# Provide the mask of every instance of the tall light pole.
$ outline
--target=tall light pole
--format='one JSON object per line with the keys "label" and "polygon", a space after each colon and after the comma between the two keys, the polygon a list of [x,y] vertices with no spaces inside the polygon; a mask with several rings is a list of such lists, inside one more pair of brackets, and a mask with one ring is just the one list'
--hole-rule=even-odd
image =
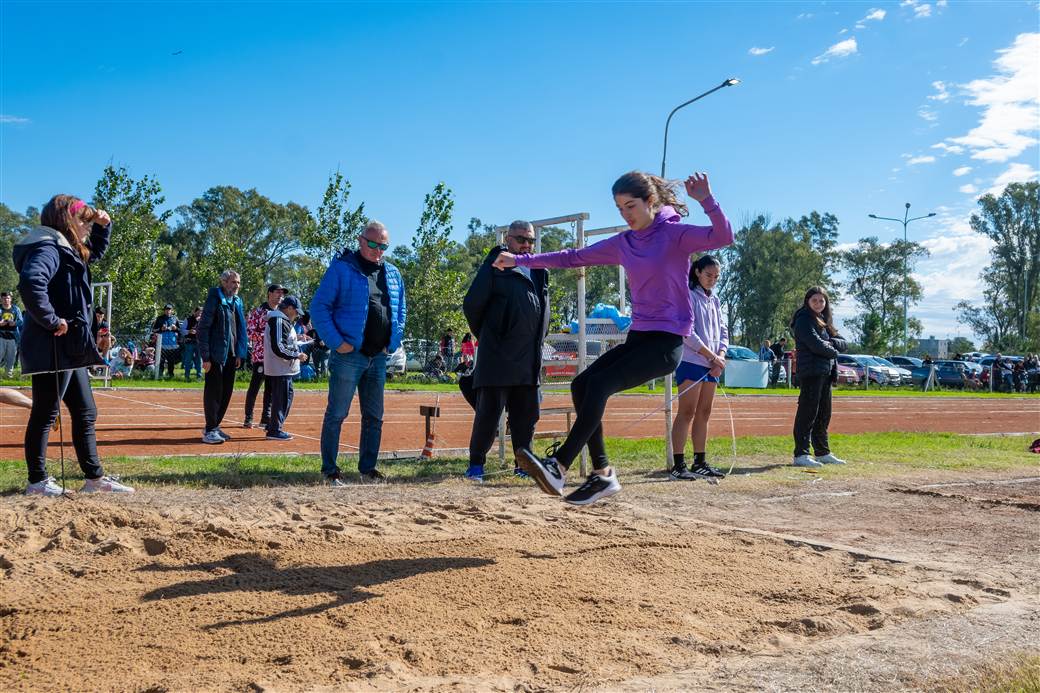
{"label": "tall light pole", "polygon": [[686,106],[691,104],[725,87],[734,86],[742,81],[736,78],[729,78],[719,85],[675,107],[668,116],[665,127],[661,172],[661,177],[665,177],[668,139],[668,133],[670,122],[675,113]]}
{"label": "tall light pole", "polygon": [[[908,355],[908,270],[907,259],[908,249],[904,247],[903,267],[904,273],[904,297],[903,301],[904,315],[904,332],[903,337],[904,351],[904,355]],[[870,213],[867,217],[877,220],[887,220],[903,224],[904,234],[904,244],[908,244],[907,235],[907,227],[909,223],[918,220],[936,216],[934,212],[919,217],[911,218],[908,217],[911,203],[907,202],[905,205],[904,219],[881,217]]]}
{"label": "tall light pole", "polygon": [[[666,174],[666,167],[668,132],[671,120],[675,113],[681,109],[721,89],[739,84],[742,80],[735,78],[729,78],[717,86],[675,107],[668,115],[665,126],[661,170],[661,177],[664,178]],[[673,462],[673,450],[671,441],[673,412],[672,391],[673,375],[667,374],[664,381],[666,424],[665,428],[666,454],[666,469],[670,468]]]}

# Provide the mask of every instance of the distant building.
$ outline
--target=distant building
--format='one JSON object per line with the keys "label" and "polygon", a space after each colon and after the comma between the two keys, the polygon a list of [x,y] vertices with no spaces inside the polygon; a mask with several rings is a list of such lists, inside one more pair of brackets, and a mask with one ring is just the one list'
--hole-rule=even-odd
{"label": "distant building", "polygon": [[949,358],[949,350],[950,340],[946,339],[937,339],[933,336],[926,339],[920,339],[918,342],[918,351],[920,356],[928,354],[937,359],[945,359]]}

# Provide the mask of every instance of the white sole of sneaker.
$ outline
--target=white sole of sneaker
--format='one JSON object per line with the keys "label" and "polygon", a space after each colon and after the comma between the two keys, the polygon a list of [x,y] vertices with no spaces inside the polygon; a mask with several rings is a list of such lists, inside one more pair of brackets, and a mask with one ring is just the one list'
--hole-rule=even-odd
{"label": "white sole of sneaker", "polygon": [[565,498],[565,502],[571,505],[580,506],[590,505],[617,494],[621,491],[620,485],[619,487],[606,489],[606,490],[596,497],[585,500],[571,500]]}
{"label": "white sole of sneaker", "polygon": [[562,489],[556,489],[551,483],[543,467],[535,460],[531,459],[529,451],[524,450],[519,461],[521,467],[536,483],[543,492],[554,497],[563,497]]}

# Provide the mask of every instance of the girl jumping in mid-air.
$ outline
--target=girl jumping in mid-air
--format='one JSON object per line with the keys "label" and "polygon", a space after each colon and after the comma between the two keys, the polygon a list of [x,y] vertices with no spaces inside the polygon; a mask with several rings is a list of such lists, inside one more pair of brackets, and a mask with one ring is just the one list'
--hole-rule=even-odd
{"label": "girl jumping in mid-air", "polygon": [[695,173],[685,180],[686,193],[701,205],[712,226],[696,226],[679,223],[686,210],[668,181],[649,174],[633,171],[622,176],[611,186],[616,206],[630,229],[586,248],[531,255],[502,252],[495,261],[495,267],[571,268],[595,265],[622,265],[630,281],[633,320],[625,342],[596,359],[570,386],[577,419],[556,455],[542,459],[528,449],[521,450],[520,463],[546,493],[561,496],[569,466],[587,444],[594,471],[580,487],[565,498],[568,503],[579,505],[589,504],[620,491],[620,485],[605,452],[602,422],[608,396],[673,372],[680,362],[684,337],[690,334],[693,312],[688,285],[690,254],[728,246],[733,240],[732,227],[711,194],[707,174]]}

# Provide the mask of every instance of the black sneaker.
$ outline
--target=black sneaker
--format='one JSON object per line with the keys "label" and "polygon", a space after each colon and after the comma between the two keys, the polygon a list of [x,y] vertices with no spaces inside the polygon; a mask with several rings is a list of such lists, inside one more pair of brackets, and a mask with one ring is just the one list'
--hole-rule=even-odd
{"label": "black sneaker", "polygon": [[565,498],[566,502],[573,505],[587,505],[615,494],[621,490],[621,486],[617,479],[615,471],[612,469],[609,476],[592,473],[580,487]]}
{"label": "black sneaker", "polygon": [[697,478],[712,480],[716,480],[724,479],[726,474],[715,468],[710,466],[705,463],[697,463],[689,472]]}
{"label": "black sneaker", "polygon": [[545,493],[558,497],[563,495],[562,491],[565,485],[565,470],[560,467],[555,458],[550,457],[542,459],[525,447],[521,452],[519,460],[520,467],[531,476]]}
{"label": "black sneaker", "polygon": [[697,475],[690,471],[684,462],[680,462],[675,464],[669,474],[670,478],[674,480],[695,480],[699,478]]}
{"label": "black sneaker", "polygon": [[374,469],[367,472],[362,472],[360,476],[362,483],[368,483],[377,484],[386,483],[387,478],[383,473],[376,469]]}

